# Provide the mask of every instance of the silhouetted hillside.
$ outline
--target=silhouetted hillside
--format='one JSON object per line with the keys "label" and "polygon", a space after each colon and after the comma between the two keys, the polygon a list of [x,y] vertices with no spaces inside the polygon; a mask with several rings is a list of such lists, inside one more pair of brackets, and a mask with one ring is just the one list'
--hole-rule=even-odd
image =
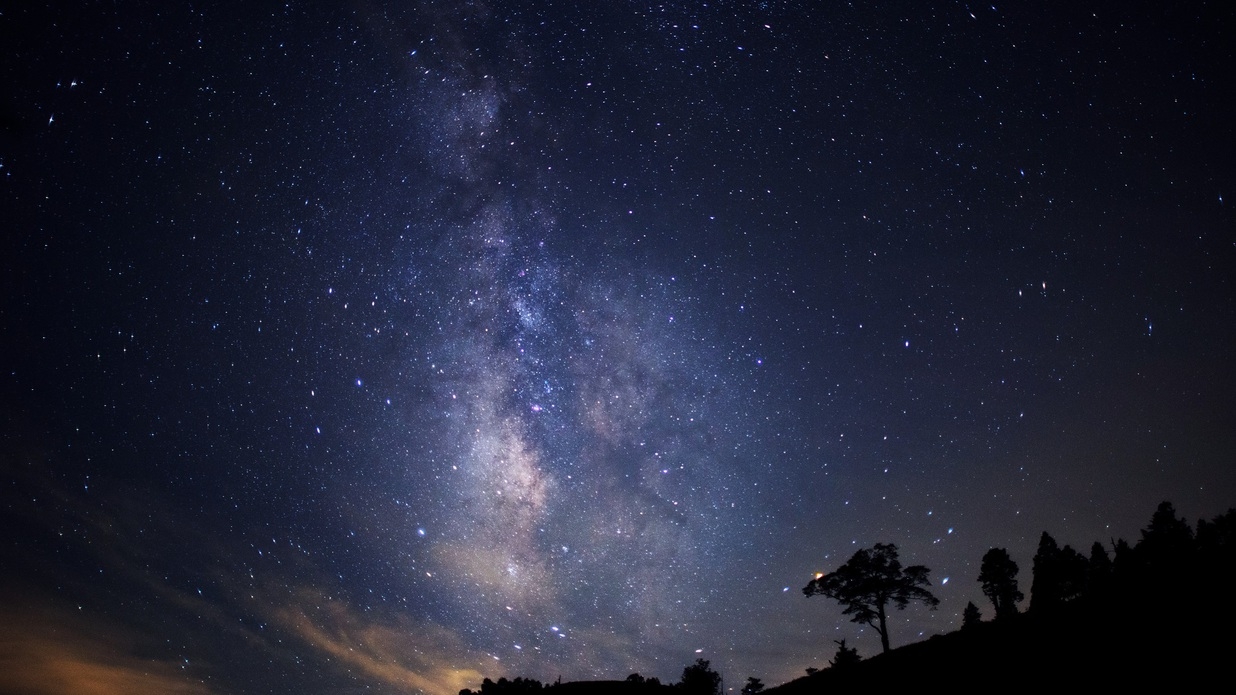
{"label": "silhouetted hillside", "polygon": [[1089,561],[1067,546],[1061,547],[1045,532],[1036,559],[1030,611],[1020,614],[1014,609],[1004,617],[896,649],[842,669],[825,669],[764,692],[774,695],[808,695],[860,683],[884,687],[937,685],[956,688],[1082,688],[1145,687],[1148,680],[1178,680],[1181,684],[1230,681],[1228,662],[1235,642],[1231,630],[1236,613],[1230,594],[1236,572],[1236,510],[1198,524],[1195,533],[1166,501],[1159,506],[1136,546],[1114,540],[1112,561],[1097,542]]}
{"label": "silhouetted hillside", "polygon": [[[1234,611],[1223,606],[1217,614],[1206,608],[1161,602],[1120,608],[1075,606],[1051,616],[1021,614],[1004,621],[991,622],[905,646],[860,662],[848,669],[828,669],[764,691],[769,695],[802,695],[829,692],[857,683],[887,687],[936,685],[953,688],[1034,689],[1062,688],[1069,692],[1081,688],[1137,687],[1148,678],[1184,679],[1187,683],[1207,676],[1227,680],[1232,642],[1228,628]],[[1216,634],[1205,629],[1212,619],[1222,628]]]}
{"label": "silhouetted hillside", "polygon": [[[1044,532],[1035,558],[1029,611],[1019,613],[1018,566],[1003,549],[993,549],[984,557],[983,590],[1002,615],[991,622],[980,622],[975,608],[963,629],[862,660],[841,641],[834,666],[767,690],[756,681],[750,695],[812,695],[854,686],[885,688],[936,686],[953,689],[1015,690],[1100,688],[1106,691],[1175,682],[1182,686],[1229,683],[1236,603],[1230,597],[1236,572],[1236,509],[1197,525],[1196,531],[1176,515],[1170,502],[1159,505],[1136,545],[1112,540],[1112,558],[1102,543],[1095,542],[1088,558]],[[553,695],[719,695],[720,678],[703,659],[684,669],[682,682],[671,685],[633,674],[624,681],[576,682],[546,686],[525,679],[485,681],[479,695],[526,695],[554,690]]]}

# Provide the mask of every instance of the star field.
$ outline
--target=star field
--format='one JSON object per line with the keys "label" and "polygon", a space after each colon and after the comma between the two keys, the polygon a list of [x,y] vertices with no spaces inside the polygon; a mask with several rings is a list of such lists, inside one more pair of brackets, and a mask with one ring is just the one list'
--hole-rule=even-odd
{"label": "star field", "polygon": [[1037,8],[913,3],[826,6],[788,1],[755,3],[381,3],[22,8],[5,11],[0,182],[3,346],[0,523],[1,657],[29,665],[0,690],[199,693],[454,692],[493,676],[615,680],[635,672],[672,682],[695,657],[708,658],[730,687],[753,675],[772,685],[825,665],[842,637],[870,656],[880,640],[800,588],[874,542],[896,543],[906,564],[927,564],[940,607],[889,616],[894,647],[958,628],[966,601],[980,603],[979,558],[998,545],[1026,569],[1042,530],[1075,547],[1136,534],[1163,498],[1193,521],[1236,505],[1233,247],[1233,11],[1218,6]]}

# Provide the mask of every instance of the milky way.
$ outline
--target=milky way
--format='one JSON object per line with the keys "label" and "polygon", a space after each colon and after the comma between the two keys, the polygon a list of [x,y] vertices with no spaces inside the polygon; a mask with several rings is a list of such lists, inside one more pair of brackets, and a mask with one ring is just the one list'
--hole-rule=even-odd
{"label": "milky way", "polygon": [[[710,578],[725,570],[728,547],[747,532],[734,520],[752,514],[741,495],[761,477],[733,455],[753,428],[733,418],[738,380],[716,372],[721,336],[706,326],[698,305],[672,277],[616,259],[592,268],[575,255],[575,235],[601,245],[617,241],[608,229],[573,230],[547,212],[556,181],[547,174],[527,190],[495,180],[496,173],[520,168],[509,147],[533,130],[520,114],[508,114],[510,86],[489,74],[468,80],[447,75],[424,116],[441,197],[434,205],[452,209],[451,218],[424,225],[417,233],[437,239],[418,277],[394,291],[435,297],[436,305],[425,316],[435,327],[407,357],[431,396],[402,437],[421,441],[436,454],[415,469],[435,469],[426,524],[417,530],[430,549],[423,591],[439,594],[479,634],[483,649],[533,670],[542,658],[586,664],[598,673],[623,671],[635,650],[655,655],[683,639],[700,616],[712,613]],[[438,80],[437,73],[427,68],[417,79]]]}

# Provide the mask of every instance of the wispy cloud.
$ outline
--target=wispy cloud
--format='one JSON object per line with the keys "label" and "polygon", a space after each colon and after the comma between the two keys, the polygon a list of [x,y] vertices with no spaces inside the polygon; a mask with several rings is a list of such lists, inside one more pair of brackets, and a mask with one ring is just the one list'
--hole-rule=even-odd
{"label": "wispy cloud", "polygon": [[[60,513],[50,520],[34,505],[18,512],[34,525],[67,526],[91,541],[77,545],[110,580],[94,584],[58,575],[52,567],[42,577],[65,585],[67,593],[51,596],[33,588],[31,577],[0,578],[0,695],[197,693],[228,692],[240,678],[273,683],[306,676],[320,683],[379,685],[388,692],[456,695],[461,688],[478,686],[493,658],[471,646],[458,632],[399,611],[367,612],[337,597],[337,586],[312,558],[288,551],[277,561],[261,558],[250,545],[208,533],[212,519],[185,518],[150,491],[127,489],[86,499],[52,481],[34,476],[27,488],[54,502]],[[217,660],[241,644],[245,654],[223,670]],[[179,545],[194,552],[179,553],[174,567],[161,550]],[[138,604],[117,603],[117,593],[142,597]],[[169,643],[188,645],[172,656],[165,649]]]}
{"label": "wispy cloud", "polygon": [[483,677],[479,667],[484,659],[483,655],[472,653],[453,631],[431,623],[419,622],[406,617],[378,619],[343,602],[307,589],[299,592],[294,601],[276,611],[274,617],[281,626],[311,646],[359,673],[361,677],[409,692],[420,692],[429,695],[456,695],[461,688],[477,686]]}
{"label": "wispy cloud", "polygon": [[214,692],[181,663],[168,659],[137,657],[137,639],[128,629],[104,619],[80,616],[48,604],[20,609],[7,608],[0,616],[0,694],[7,695],[165,695],[169,694],[204,695]]}

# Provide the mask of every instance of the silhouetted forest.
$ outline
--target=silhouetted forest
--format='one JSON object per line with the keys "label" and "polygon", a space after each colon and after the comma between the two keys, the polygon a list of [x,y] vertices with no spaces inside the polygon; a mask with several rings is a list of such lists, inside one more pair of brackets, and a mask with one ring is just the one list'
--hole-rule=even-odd
{"label": "silhouetted forest", "polygon": [[[485,677],[479,692],[464,688],[459,695],[528,695],[534,693],[542,693],[556,695],[653,695],[672,692],[676,695],[714,695],[721,692],[722,676],[712,669],[709,660],[697,659],[694,663],[684,668],[681,679],[676,684],[664,684],[656,677],[646,678],[637,673],[630,674],[624,681],[598,681],[558,682],[547,686],[536,680],[516,677],[513,681],[502,677],[497,682]],[[749,678],[747,685],[743,690],[744,695],[755,695],[764,689],[763,684],[757,678]]]}
{"label": "silhouetted forest", "polygon": [[[961,689],[1016,685],[1017,689],[1144,686],[1147,678],[1223,683],[1230,679],[1225,661],[1234,643],[1230,636],[1236,612],[1230,593],[1236,573],[1236,508],[1193,527],[1179,517],[1170,502],[1161,502],[1134,545],[1121,538],[1094,542],[1086,554],[1058,542],[1045,530],[1031,563],[1029,603],[1023,613],[1018,604],[1024,600],[1019,563],[1003,548],[991,548],[983,557],[977,581],[995,617],[985,622],[973,600],[966,605],[958,631],[887,651],[865,661],[841,639],[828,669],[807,668],[805,677],[766,690],[761,680],[749,676],[742,695],[805,695],[859,684],[892,687],[935,683]],[[927,567],[901,568],[892,544],[877,544],[876,548],[860,551],[833,574],[817,576],[803,591],[808,595],[825,595],[841,603],[854,622],[872,625],[886,639],[883,629],[885,606],[903,607],[908,599],[935,605],[927,589]],[[459,695],[510,695],[553,690],[553,695],[599,694],[604,695],[720,695],[722,678],[701,658],[684,669],[681,680],[671,685],[633,673],[623,681],[586,681],[546,685],[526,678],[485,680],[478,694],[465,688]]]}

